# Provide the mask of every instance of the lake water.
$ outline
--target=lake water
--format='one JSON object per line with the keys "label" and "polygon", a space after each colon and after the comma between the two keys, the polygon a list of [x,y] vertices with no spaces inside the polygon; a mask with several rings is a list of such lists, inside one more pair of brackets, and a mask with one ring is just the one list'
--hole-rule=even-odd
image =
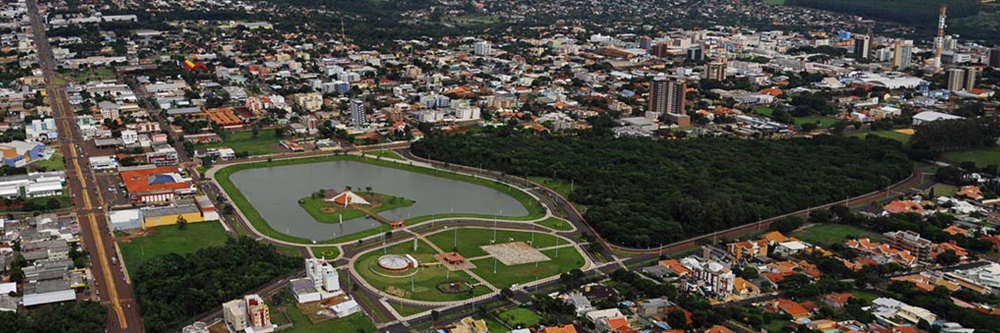
{"label": "lake water", "polygon": [[525,216],[528,212],[518,201],[502,192],[486,187],[465,182],[354,161],[332,161],[326,162],[241,170],[231,175],[230,179],[275,231],[294,236],[321,241],[377,227],[379,223],[373,219],[363,217],[331,224],[317,222],[296,201],[321,189],[343,191],[347,185],[355,191],[364,191],[369,185],[374,192],[402,197],[415,201],[413,205],[381,212],[383,217],[393,220],[436,214],[461,213],[495,214],[501,216]]}

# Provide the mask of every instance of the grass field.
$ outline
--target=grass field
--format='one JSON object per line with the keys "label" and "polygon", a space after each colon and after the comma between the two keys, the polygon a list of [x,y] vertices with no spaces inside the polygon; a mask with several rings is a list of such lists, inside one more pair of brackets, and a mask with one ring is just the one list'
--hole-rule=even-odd
{"label": "grass field", "polygon": [[64,162],[60,151],[56,150],[50,158],[46,160],[43,160],[33,163],[33,165],[41,170],[43,167],[45,171],[60,171],[64,170]]}
{"label": "grass field", "polygon": [[336,247],[332,246],[330,247],[315,247],[311,248],[313,255],[318,258],[324,258],[331,259],[336,257],[340,254],[340,250]]}
{"label": "grass field", "polygon": [[355,268],[364,279],[375,288],[385,291],[391,286],[406,291],[405,298],[428,301],[449,301],[466,299],[471,297],[489,293],[490,289],[483,287],[476,287],[471,294],[467,292],[455,293],[444,293],[437,289],[437,284],[448,280],[460,280],[472,283],[477,283],[472,277],[461,271],[446,272],[447,270],[442,266],[421,267],[419,272],[411,278],[407,277],[390,277],[379,275],[372,271],[372,267],[377,266],[377,259],[386,253],[402,255],[409,254],[422,263],[431,263],[436,261],[433,257],[437,252],[430,246],[422,241],[418,242],[418,249],[413,252],[413,242],[410,241],[388,247],[385,252],[381,249],[361,255],[355,262]]}
{"label": "grass field", "polygon": [[188,224],[185,230],[181,230],[176,226],[164,226],[148,230],[149,234],[126,241],[119,242],[124,262],[131,272],[150,259],[171,253],[184,254],[192,253],[203,248],[223,245],[229,237],[220,222],[214,221]]}
{"label": "grass field", "polygon": [[532,176],[527,178],[533,182],[540,184],[556,192],[565,198],[568,198],[572,191],[572,183],[564,181],[559,179],[555,179],[547,177]]}
{"label": "grass field", "polygon": [[967,161],[976,163],[977,167],[981,168],[990,165],[1000,165],[1000,148],[986,148],[988,149],[983,149],[964,151],[947,152],[943,154],[945,160],[956,165]]}
{"label": "grass field", "polygon": [[489,333],[490,332],[507,332],[510,330],[501,323],[492,317],[486,317],[482,319],[486,322]]}
{"label": "grass field", "polygon": [[899,132],[895,130],[880,130],[878,131],[857,131],[851,132],[845,135],[849,137],[857,137],[863,139],[868,135],[874,135],[898,141],[906,145],[911,135]]}
{"label": "grass field", "polygon": [[413,306],[403,305],[399,303],[389,301],[394,310],[399,314],[404,317],[416,314],[427,311],[427,309],[415,307]]}
{"label": "grass field", "polygon": [[[467,258],[488,255],[481,247],[492,243],[494,233],[492,229],[464,228],[459,228],[436,233],[427,237],[428,240],[432,242],[444,251],[451,251],[455,246],[455,241],[457,238],[457,243],[458,253]],[[496,230],[496,243],[506,243],[514,241],[519,241],[530,242],[532,238],[532,233],[528,232],[501,230]],[[548,247],[556,245],[556,236],[542,232],[536,232],[534,236],[534,245],[538,248]],[[567,240],[559,240],[559,244],[568,244]]]}
{"label": "grass field", "polygon": [[393,151],[389,150],[377,150],[373,151],[365,151],[364,154],[366,155],[397,160],[404,160],[404,158],[397,153]]}
{"label": "grass field", "polygon": [[773,108],[767,107],[754,107],[752,111],[757,114],[769,117],[773,115]]}
{"label": "grass field", "polygon": [[873,294],[869,292],[856,290],[851,292],[851,294],[855,297],[859,299],[864,300],[867,302],[870,302],[875,299],[878,298],[878,295]]}
{"label": "grass field", "polygon": [[276,137],[274,129],[260,129],[256,138],[252,136],[252,131],[237,131],[229,132],[227,137],[223,142],[199,144],[195,145],[195,149],[223,147],[228,147],[232,149],[236,152],[247,152],[251,155],[257,155],[270,154],[276,152],[274,145],[278,143],[280,139]]}
{"label": "grass field", "polygon": [[807,123],[817,123],[819,128],[826,128],[837,122],[837,118],[825,116],[814,116],[810,117],[795,117],[794,121],[795,125],[800,125]]}
{"label": "grass field", "polygon": [[499,313],[498,318],[510,326],[517,328],[524,328],[537,326],[541,319],[540,315],[532,310],[527,308],[517,308]]}
{"label": "grass field", "polygon": [[494,259],[489,258],[472,261],[478,267],[471,271],[498,288],[506,288],[516,284],[520,284],[560,274],[584,266],[584,260],[580,253],[573,247],[558,248],[558,258],[555,249],[541,252],[552,260],[536,264],[532,263],[508,266],[498,261],[496,263],[496,273],[494,273]]}
{"label": "grass field", "polygon": [[558,231],[572,231],[573,229],[572,225],[568,222],[552,217],[548,218],[537,223],[540,225],[542,225]]}
{"label": "grass field", "polygon": [[[323,223],[340,223],[342,216],[342,220],[348,220],[368,215],[364,211],[350,206],[346,208],[331,202],[324,201],[324,197],[314,197],[310,196],[299,200],[299,205],[305,210],[317,221]],[[415,202],[404,198],[383,194],[368,192],[354,192],[373,204],[371,211],[375,213],[388,210],[410,206]],[[336,211],[330,212],[323,212],[324,209]]]}
{"label": "grass field", "polygon": [[960,190],[957,186],[939,183],[933,186],[935,196],[940,196],[951,197]]}
{"label": "grass field", "polygon": [[763,0],[764,4],[771,5],[783,5],[785,4],[785,0]]}
{"label": "grass field", "polygon": [[294,325],[291,329],[281,331],[289,333],[324,333],[333,332],[368,333],[375,332],[376,328],[372,322],[362,313],[357,313],[344,318],[333,319],[314,324],[295,306],[288,306],[287,313]]}
{"label": "grass field", "polygon": [[851,236],[861,238],[869,238],[874,241],[881,241],[881,235],[875,232],[857,227],[848,225],[836,224],[818,224],[801,231],[792,234],[794,236],[808,243],[821,246],[829,246],[835,243],[843,243]]}
{"label": "grass field", "polygon": [[92,70],[85,71],[63,70],[60,71],[60,75],[68,79],[79,83],[83,83],[92,80],[103,80],[116,78],[116,74],[111,68],[101,68]]}
{"label": "grass field", "polygon": [[[289,242],[310,243],[310,240],[283,234],[273,229],[249,202],[243,193],[239,191],[229,178],[233,173],[248,169],[323,162],[339,160],[348,160],[426,174],[449,179],[464,181],[488,187],[506,193],[521,203],[529,211],[528,215],[517,217],[504,216],[500,218],[510,220],[530,220],[540,218],[546,214],[543,206],[526,193],[506,185],[479,178],[439,171],[392,162],[349,155],[339,156],[322,156],[305,158],[238,164],[226,167],[218,171],[214,176],[222,188],[230,197],[234,203],[257,230],[271,237]],[[328,244],[351,241],[390,230],[389,226],[384,225],[378,228],[339,237],[321,242]],[[434,216],[438,218],[449,216],[483,217],[492,218],[494,215],[476,214],[442,214]],[[430,220],[432,216],[413,217],[407,221],[409,226]]]}

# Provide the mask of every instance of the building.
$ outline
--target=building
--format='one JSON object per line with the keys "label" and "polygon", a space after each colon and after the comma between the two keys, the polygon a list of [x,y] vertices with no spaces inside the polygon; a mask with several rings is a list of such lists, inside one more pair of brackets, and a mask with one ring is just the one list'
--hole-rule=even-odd
{"label": "building", "polygon": [[302,93],[291,95],[292,103],[306,111],[311,112],[319,111],[322,107],[323,103],[323,99],[321,94],[314,92],[309,93]]}
{"label": "building", "polygon": [[313,281],[315,289],[333,294],[322,298],[327,298],[334,294],[338,294],[342,292],[339,279],[338,274],[335,268],[327,262],[312,258],[310,258],[305,260],[306,273],[307,278]]}
{"label": "building", "polygon": [[350,114],[353,127],[359,129],[365,127],[367,124],[367,118],[366,118],[364,102],[358,99],[352,99],[349,106]]}
{"label": "building", "polygon": [[6,143],[0,144],[0,155],[2,155],[3,164],[8,166],[19,167],[23,166],[29,162],[40,158],[45,147],[42,143],[29,141],[12,141]]}
{"label": "building", "polygon": [[725,58],[721,58],[721,59],[711,62],[705,65],[705,69],[702,76],[703,79],[707,79],[720,81],[724,81],[726,77],[727,71],[727,64]]}
{"label": "building", "polygon": [[889,232],[883,233],[883,242],[889,245],[893,248],[910,252],[912,255],[916,256],[918,260],[926,260],[930,258],[931,251],[934,243],[927,239],[922,238],[920,234],[909,230],[905,231],[899,230],[901,231]]}
{"label": "building", "polygon": [[969,91],[975,88],[976,82],[981,72],[981,69],[977,67],[968,67],[964,68],[955,68],[947,70],[947,90],[955,92],[964,90]]}
{"label": "building", "polygon": [[360,312],[361,309],[359,304],[355,300],[351,299],[344,302],[338,303],[329,309],[339,318],[343,318],[355,313]]}
{"label": "building", "polygon": [[191,198],[175,200],[172,205],[160,206],[151,206],[142,208],[143,228],[149,228],[176,224],[183,219],[188,223],[196,223],[208,221],[208,216],[212,220],[218,220],[218,215],[214,212],[214,205],[210,211],[204,212],[195,199]]}
{"label": "building", "polygon": [[489,42],[483,41],[479,41],[481,42],[476,42],[473,46],[473,50],[475,55],[483,56],[487,56],[492,54],[492,46]]}
{"label": "building", "polygon": [[913,40],[897,40],[894,45],[893,54],[893,66],[897,69],[901,70],[907,68],[911,66],[913,45]]}
{"label": "building", "polygon": [[854,37],[854,52],[855,58],[859,60],[863,59],[867,60],[871,57],[872,45],[872,39],[870,35],[859,35]]}
{"label": "building", "polygon": [[989,54],[989,58],[988,65],[993,68],[1000,69],[1000,46],[998,46],[991,49],[990,48]]}
{"label": "building", "polygon": [[232,332],[244,332],[263,333],[273,331],[274,327],[270,318],[269,308],[258,294],[251,294],[243,297],[243,299],[236,299],[223,304],[223,314],[224,320]]}
{"label": "building", "polygon": [[978,67],[974,67],[970,66],[970,67],[965,68],[964,81],[963,86],[965,91],[970,91],[974,89],[976,85],[976,82],[982,71],[982,69]]}
{"label": "building", "polygon": [[768,240],[756,240],[752,241],[735,242],[728,244],[728,252],[738,259],[752,258],[756,256],[767,257],[768,253]]}
{"label": "building", "polygon": [[22,288],[23,300],[23,306],[28,307],[39,305],[63,302],[72,301],[76,301],[76,293],[71,287],[70,281],[63,279],[53,279],[51,280],[43,280],[26,283]]}
{"label": "building", "polygon": [[712,261],[703,262],[693,257],[686,257],[680,261],[683,266],[691,272],[690,281],[683,287],[687,290],[695,291],[707,296],[724,297],[732,293],[735,280],[735,274],[728,268],[724,265],[718,262]]}
{"label": "building", "polygon": [[668,114],[685,115],[686,93],[686,82],[683,80],[668,80],[666,77],[658,76],[652,82],[650,91],[648,111],[664,115]]}
{"label": "building", "polygon": [[289,281],[289,286],[293,295],[298,303],[302,303],[317,302],[323,299],[320,293],[316,288],[314,283],[311,279],[305,278],[300,279],[294,279]]}
{"label": "building", "polygon": [[147,163],[153,165],[162,167],[167,166],[177,165],[179,158],[178,153],[174,147],[168,144],[160,144],[153,147],[154,151],[146,153]]}
{"label": "building", "polygon": [[964,117],[949,114],[933,111],[926,111],[915,114],[912,118],[912,124],[915,126],[920,125],[931,122],[942,120],[960,119],[964,119]]}
{"label": "building", "polygon": [[89,158],[89,163],[91,168],[98,171],[105,170],[112,170],[118,168],[118,164],[116,159],[112,156],[94,156]]}
{"label": "building", "polygon": [[177,197],[195,194],[197,190],[189,178],[182,174],[180,169],[176,167],[166,167],[142,166],[119,171],[120,178],[125,185],[125,189],[131,202],[143,204],[161,204],[174,202]]}
{"label": "building", "polygon": [[117,231],[141,229],[144,221],[142,211],[141,209],[129,209],[127,210],[123,210],[111,211],[109,214],[109,219],[113,230]]}
{"label": "building", "polygon": [[35,119],[25,125],[26,138],[35,141],[50,141],[58,139],[58,132],[54,118],[46,118],[44,119]]}

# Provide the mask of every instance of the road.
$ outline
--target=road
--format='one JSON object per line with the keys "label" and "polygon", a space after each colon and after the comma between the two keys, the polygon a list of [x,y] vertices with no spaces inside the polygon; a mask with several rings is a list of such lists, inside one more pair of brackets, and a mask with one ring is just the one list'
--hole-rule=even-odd
{"label": "road", "polygon": [[45,32],[45,27],[39,12],[37,0],[27,0],[26,2],[37,49],[38,61],[43,71],[49,100],[59,131],[59,144],[65,160],[65,170],[75,212],[80,228],[81,243],[84,249],[90,253],[91,269],[94,279],[91,283],[95,285],[102,304],[108,307],[108,332],[144,332],[131,285],[127,283],[123,272],[116,257],[115,243],[108,224],[104,201],[93,170],[89,167],[87,155],[81,147],[84,143],[64,87],[55,82],[55,62]]}

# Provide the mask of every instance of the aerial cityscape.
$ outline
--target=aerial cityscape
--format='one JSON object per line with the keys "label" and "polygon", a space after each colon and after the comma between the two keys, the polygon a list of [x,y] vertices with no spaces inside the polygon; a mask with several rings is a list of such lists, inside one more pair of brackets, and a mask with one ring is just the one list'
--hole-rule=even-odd
{"label": "aerial cityscape", "polygon": [[1000,52],[1000,3],[993,0],[224,0],[2,0],[0,26],[0,333],[376,333],[1000,333]]}

